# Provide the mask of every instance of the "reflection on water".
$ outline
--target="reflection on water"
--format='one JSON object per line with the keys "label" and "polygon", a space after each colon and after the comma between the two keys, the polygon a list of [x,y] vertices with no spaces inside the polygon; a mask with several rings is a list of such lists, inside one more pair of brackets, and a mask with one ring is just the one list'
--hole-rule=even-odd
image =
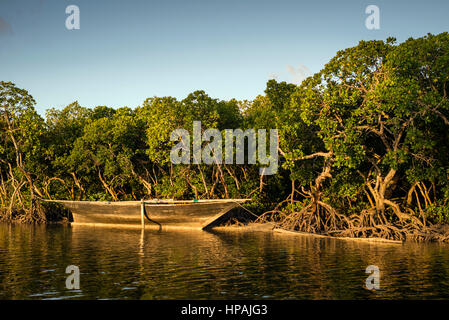
{"label": "reflection on water", "polygon": [[[268,233],[181,231],[165,231],[161,232],[106,228],[51,226],[32,226],[0,224],[0,299],[213,299],[373,299],[449,298],[449,246],[436,244],[407,244],[403,245],[375,244]],[[381,269],[380,290],[368,291],[365,287],[365,270],[368,265],[376,265]],[[68,265],[77,265],[80,269],[80,290],[69,290],[65,288],[65,270]]]}

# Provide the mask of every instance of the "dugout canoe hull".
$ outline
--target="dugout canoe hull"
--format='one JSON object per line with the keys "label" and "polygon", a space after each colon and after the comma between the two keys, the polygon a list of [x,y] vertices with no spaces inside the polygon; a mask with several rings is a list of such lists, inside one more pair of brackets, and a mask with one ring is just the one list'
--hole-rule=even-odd
{"label": "dugout canoe hull", "polygon": [[[200,229],[206,229],[214,226],[217,220],[234,208],[250,199],[227,199],[225,200],[199,200],[195,201],[191,200],[181,201],[172,200],[144,201],[146,215],[152,220],[145,219],[145,225],[157,227],[176,227]],[[142,226],[142,215],[141,211],[142,205],[142,201],[127,201],[113,202],[91,201],[62,201],[54,200],[51,202],[56,202],[61,204],[72,213],[73,220],[71,223],[75,225],[103,225]]]}

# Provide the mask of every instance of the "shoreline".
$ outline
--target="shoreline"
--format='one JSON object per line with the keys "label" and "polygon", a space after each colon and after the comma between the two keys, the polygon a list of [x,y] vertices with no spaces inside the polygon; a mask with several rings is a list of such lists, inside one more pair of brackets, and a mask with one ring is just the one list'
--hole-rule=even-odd
{"label": "shoreline", "polygon": [[[245,224],[236,223],[232,223],[228,225],[217,225],[208,231],[231,232],[273,232],[279,234],[294,236],[309,236],[326,239],[335,239],[349,241],[358,241],[374,243],[402,244],[406,242],[431,243],[440,243],[445,241],[433,240],[414,240],[410,239],[398,240],[376,237],[369,238],[357,237],[350,237],[326,235],[307,232],[283,229],[279,227],[273,222],[265,221],[267,222],[249,222]],[[39,225],[61,225],[73,227],[82,226],[87,226],[95,228],[118,228],[141,229],[141,225],[96,223],[80,223],[70,222],[67,217],[61,216],[54,220],[50,218],[43,222],[24,220],[22,216],[18,215],[16,219],[5,219],[1,213],[0,218],[0,223]],[[154,230],[201,230],[190,227],[176,226],[163,226],[162,229],[155,225],[146,224],[145,229]],[[449,230],[449,225],[445,224],[436,224],[432,226],[437,230]],[[5,212],[0,209],[0,213]]]}
{"label": "shoreline", "polygon": [[[101,229],[105,228],[116,229],[120,229],[162,231],[171,231],[175,230],[186,231],[224,232],[272,232],[278,234],[289,236],[293,236],[312,237],[326,239],[333,239],[349,241],[359,241],[373,243],[404,244],[408,240],[393,240],[374,237],[372,238],[363,238],[347,237],[333,236],[297,231],[288,230],[276,227],[276,224],[271,222],[251,222],[245,225],[233,224],[225,226],[219,226],[206,230],[188,227],[176,226],[167,226],[160,228],[155,225],[146,225],[143,230],[140,225],[124,224],[87,223],[76,223],[65,221],[48,221],[42,224],[36,223],[27,223],[19,221],[9,220],[11,221],[0,220],[0,223],[19,225],[27,225],[50,226],[57,225],[66,226],[71,228],[86,227],[94,229]],[[418,241],[418,243],[431,243],[436,241]]]}

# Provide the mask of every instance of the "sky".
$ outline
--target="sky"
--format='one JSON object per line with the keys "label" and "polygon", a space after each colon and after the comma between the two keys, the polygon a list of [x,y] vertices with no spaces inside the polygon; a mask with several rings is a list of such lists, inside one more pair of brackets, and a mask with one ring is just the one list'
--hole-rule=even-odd
{"label": "sky", "polygon": [[[28,90],[37,102],[36,108],[42,116],[48,108],[61,108],[75,101],[86,107],[105,105],[116,108],[126,106],[133,108],[141,104],[146,98],[154,96],[173,96],[181,100],[194,90],[203,90],[211,96],[220,99],[253,99],[263,92],[269,79],[299,83],[307,76],[319,71],[339,50],[357,45],[360,40],[385,39],[391,35],[401,41],[410,38],[449,31],[449,0],[405,0],[340,0],[289,1],[241,0],[160,0],[0,0],[0,81],[12,81],[19,87]],[[369,15],[364,12],[368,5],[377,5],[380,11],[380,30],[369,30],[364,24]],[[66,29],[66,8],[70,5],[77,5],[80,11],[80,28],[73,30]]]}

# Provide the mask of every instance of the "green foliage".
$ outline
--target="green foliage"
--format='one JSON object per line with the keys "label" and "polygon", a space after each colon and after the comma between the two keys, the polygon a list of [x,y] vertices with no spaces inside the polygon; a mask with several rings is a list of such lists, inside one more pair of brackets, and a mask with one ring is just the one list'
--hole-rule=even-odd
{"label": "green foliage", "polygon": [[[265,92],[252,101],[222,100],[212,98],[203,91],[195,91],[182,100],[171,97],[151,97],[134,110],[126,107],[115,109],[105,106],[86,108],[74,102],[61,110],[49,109],[44,120],[34,110],[34,100],[26,91],[9,82],[0,82],[0,193],[1,207],[31,202],[35,191],[39,197],[90,200],[123,200],[147,198],[253,198],[248,208],[259,213],[270,210],[287,198],[285,210],[296,211],[316,203],[325,204],[346,215],[372,210],[386,214],[393,221],[398,210],[407,212],[420,210],[419,198],[426,197],[423,210],[430,221],[448,223],[447,204],[449,197],[449,101],[447,95],[449,76],[449,34],[443,33],[409,40],[399,44],[392,38],[382,41],[362,41],[356,46],[339,51],[320,71],[302,82],[299,86],[273,80],[268,81]],[[171,132],[182,127],[192,133],[193,121],[200,121],[204,129],[279,129],[280,168],[276,175],[260,178],[257,166],[220,164],[208,165],[173,165],[170,160],[170,152],[175,142],[170,140]],[[418,184],[422,189],[417,197],[413,188]]]}
{"label": "green foliage", "polygon": [[425,209],[425,215],[428,220],[433,223],[440,224],[449,224],[449,206],[440,204],[432,204]]}

